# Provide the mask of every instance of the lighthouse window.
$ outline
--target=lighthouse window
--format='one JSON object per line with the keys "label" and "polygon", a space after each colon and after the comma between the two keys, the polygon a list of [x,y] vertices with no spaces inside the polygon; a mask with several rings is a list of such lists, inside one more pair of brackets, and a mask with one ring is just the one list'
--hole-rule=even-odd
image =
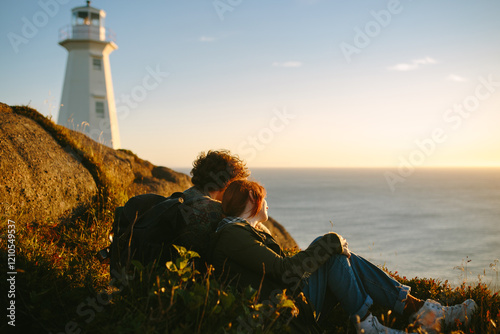
{"label": "lighthouse window", "polygon": [[76,19],[76,24],[79,25],[89,25],[90,23],[89,17],[89,12],[87,11],[79,11],[81,12],[77,12]]}
{"label": "lighthouse window", "polygon": [[99,14],[97,13],[92,13],[90,14],[91,16],[91,24],[94,26],[99,26]]}
{"label": "lighthouse window", "polygon": [[102,118],[104,118],[104,111],[105,113],[104,106],[104,102],[100,101],[96,101],[95,104],[95,109],[97,117]]}
{"label": "lighthouse window", "polygon": [[96,70],[100,70],[98,71],[102,70],[102,63],[101,59],[97,58],[93,58],[93,69]]}

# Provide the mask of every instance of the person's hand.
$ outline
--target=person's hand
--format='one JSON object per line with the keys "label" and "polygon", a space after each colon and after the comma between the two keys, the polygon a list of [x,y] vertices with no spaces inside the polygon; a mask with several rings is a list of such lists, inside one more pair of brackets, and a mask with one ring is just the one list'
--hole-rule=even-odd
{"label": "person's hand", "polygon": [[349,258],[350,258],[351,254],[349,249],[348,248],[348,243],[346,239],[339,235],[339,236],[343,251],[342,250],[342,255],[348,256],[346,257]]}

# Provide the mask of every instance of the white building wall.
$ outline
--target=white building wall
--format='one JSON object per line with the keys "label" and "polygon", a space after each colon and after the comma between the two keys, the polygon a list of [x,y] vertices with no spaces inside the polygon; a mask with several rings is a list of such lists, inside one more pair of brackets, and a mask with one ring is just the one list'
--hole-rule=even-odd
{"label": "white building wall", "polygon": [[[61,102],[61,106],[58,119],[58,123],[72,129],[83,132],[95,140],[113,148],[119,148],[120,144],[113,87],[109,59],[109,54],[118,47],[112,42],[85,40],[66,40],[59,43],[68,50],[68,58]],[[104,101],[104,117],[100,117],[96,112],[96,101]],[[101,59],[101,70],[94,68],[93,59]]]}

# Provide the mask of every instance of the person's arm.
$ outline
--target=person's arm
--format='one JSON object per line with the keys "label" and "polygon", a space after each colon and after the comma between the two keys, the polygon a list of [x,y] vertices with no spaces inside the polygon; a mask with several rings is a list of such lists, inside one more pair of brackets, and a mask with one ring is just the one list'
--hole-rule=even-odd
{"label": "person's arm", "polygon": [[244,226],[235,224],[222,229],[218,242],[223,248],[226,257],[239,265],[259,274],[263,273],[263,263],[265,268],[265,275],[275,280],[281,281],[287,284],[294,283],[299,279],[307,272],[314,272],[334,254],[342,254],[343,250],[340,236],[335,233],[328,233],[304,250],[291,257],[282,257],[262,243],[256,236],[252,230]]}

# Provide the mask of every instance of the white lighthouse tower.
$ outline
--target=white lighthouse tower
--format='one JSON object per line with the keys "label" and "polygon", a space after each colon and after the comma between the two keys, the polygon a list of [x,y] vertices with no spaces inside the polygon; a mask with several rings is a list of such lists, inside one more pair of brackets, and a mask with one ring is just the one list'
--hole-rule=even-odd
{"label": "white lighthouse tower", "polygon": [[96,141],[115,149],[120,147],[119,133],[109,58],[109,54],[118,48],[114,41],[115,37],[105,27],[104,20],[106,15],[104,11],[90,6],[90,1],[87,1],[87,6],[72,8],[72,24],[60,30],[59,44],[68,50],[68,56],[65,77],[58,119],[58,123],[72,129],[82,131]]}

